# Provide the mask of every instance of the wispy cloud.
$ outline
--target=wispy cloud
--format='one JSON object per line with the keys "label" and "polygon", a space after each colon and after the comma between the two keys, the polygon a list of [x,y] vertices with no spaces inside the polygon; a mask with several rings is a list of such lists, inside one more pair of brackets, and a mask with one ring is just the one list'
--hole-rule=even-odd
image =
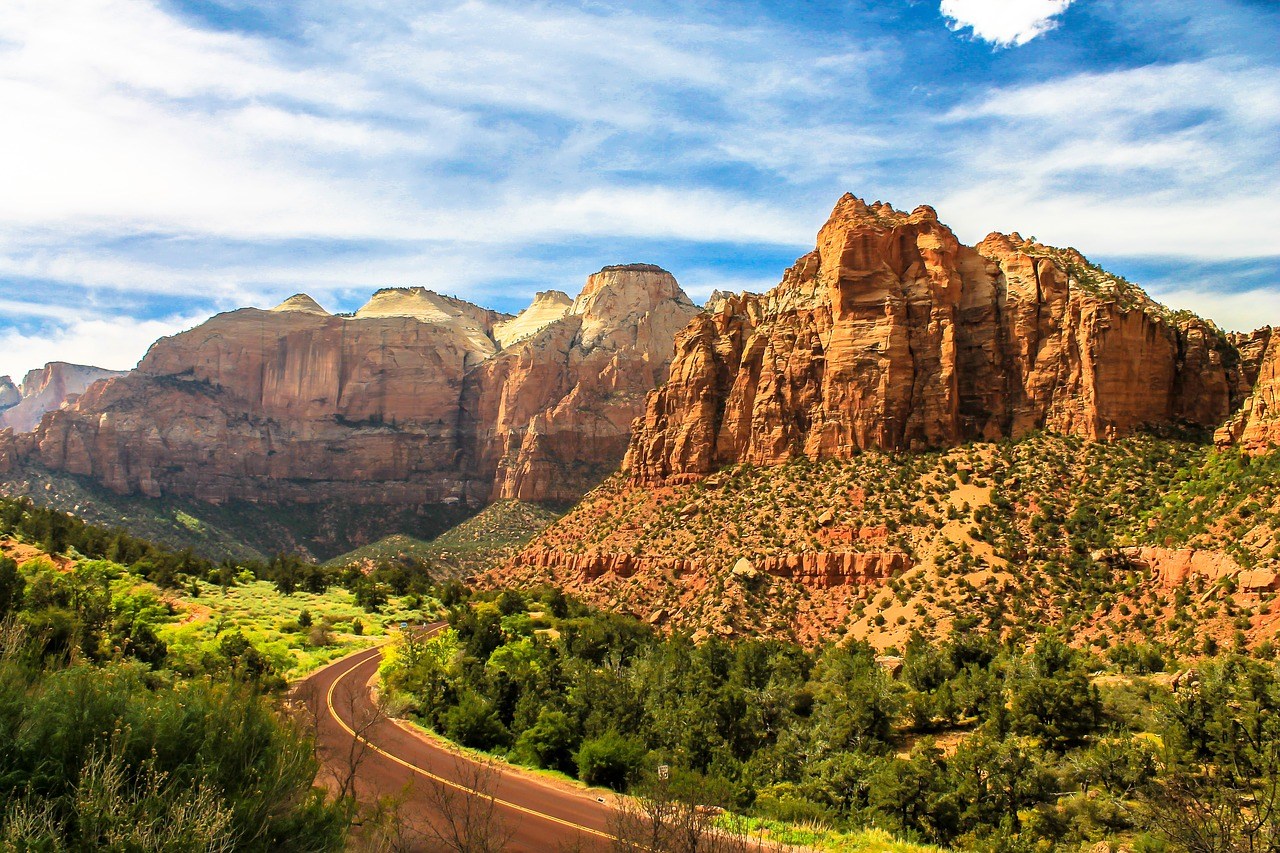
{"label": "wispy cloud", "polygon": [[0,375],[9,375],[18,381],[30,369],[54,361],[89,364],[110,369],[126,370],[135,366],[156,339],[193,327],[205,317],[175,317],[143,321],[127,316],[75,316],[60,318],[62,322],[41,327],[29,333],[16,328],[0,329]]}
{"label": "wispy cloud", "polygon": [[[200,15],[220,0],[8,0],[0,15],[0,287],[31,281],[56,284],[71,313],[46,317],[45,336],[68,343],[86,305],[107,318],[135,312],[161,323],[242,304],[268,305],[297,290],[311,290],[337,308],[354,308],[376,285],[423,284],[502,307],[546,286],[572,290],[595,263],[636,260],[683,265],[696,295],[736,283],[755,288],[776,281],[784,262],[766,271],[752,259],[802,253],[836,197],[847,189],[908,207],[928,202],[969,241],[995,228],[1021,231],[1110,258],[1166,253],[1193,258],[1280,257],[1276,209],[1280,92],[1270,51],[1239,55],[1205,36],[1172,61],[1133,67],[1124,55],[1094,55],[1075,22],[1114,20],[1130,41],[1155,33],[1128,4],[1081,3],[1078,17],[1030,51],[992,51],[987,43],[1022,45],[1056,25],[1068,0],[956,0],[922,5],[913,31],[904,12],[822,12],[822,4],[670,4],[484,0],[305,0],[272,8],[286,28],[203,26]],[[1231,45],[1257,16],[1231,2]],[[974,38],[953,38],[939,24],[939,9]],[[107,334],[99,350],[108,358],[116,340]]]}
{"label": "wispy cloud", "polygon": [[1052,242],[1071,243],[1088,252],[1115,256],[1160,254],[1214,259],[1280,256],[1280,210],[1274,203],[1280,180],[1274,164],[1280,145],[1280,80],[1273,69],[1218,59],[1065,76],[1049,82],[996,88],[946,113],[940,124],[951,127],[951,156],[963,175],[937,200],[940,208],[957,211],[960,226],[971,236],[982,228],[1020,229]]}

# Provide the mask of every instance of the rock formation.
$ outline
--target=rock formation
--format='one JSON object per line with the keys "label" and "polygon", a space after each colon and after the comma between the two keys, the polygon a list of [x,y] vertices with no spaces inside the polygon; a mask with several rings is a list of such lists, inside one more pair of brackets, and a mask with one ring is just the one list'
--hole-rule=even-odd
{"label": "rock formation", "polygon": [[625,464],[639,481],[678,481],[699,477],[731,461],[770,465],[801,455],[816,459],[848,456],[869,448],[900,450],[944,447],[969,441],[1019,437],[1040,429],[1098,440],[1147,426],[1183,423],[1214,428],[1237,405],[1243,386],[1237,353],[1225,336],[1202,319],[1165,310],[1135,286],[1092,265],[1075,250],[1052,248],[1016,235],[991,234],[976,247],[963,246],[927,205],[908,214],[845,195],[819,233],[816,250],[799,259],[770,293],[722,298],[678,337],[669,382],[650,396],[644,416],[636,425]]}
{"label": "rock formation", "polygon": [[10,376],[0,376],[0,413],[8,409],[21,402],[22,398],[21,392]]}
{"label": "rock formation", "polygon": [[1241,408],[1214,436],[1219,445],[1238,444],[1244,452],[1254,455],[1268,452],[1280,446],[1280,336],[1270,326],[1246,336],[1242,336],[1240,346],[1243,368],[1252,391]]}
{"label": "rock formation", "polygon": [[[8,377],[0,377],[0,429],[11,428],[18,432],[30,432],[36,427],[44,414],[72,403],[93,384],[100,380],[122,375],[121,371],[112,371],[96,367],[51,361],[42,368],[29,371],[23,381],[19,392]],[[13,400],[14,391],[19,393],[17,399]]]}
{"label": "rock formation", "polygon": [[322,316],[329,316],[330,312],[327,311],[309,295],[304,293],[300,293],[292,296],[271,310],[278,313],[285,312],[295,312],[312,314]]}
{"label": "rock formation", "polygon": [[649,265],[610,266],[593,275],[564,315],[483,364],[469,375],[463,401],[464,435],[470,437],[469,466],[483,480],[493,482],[492,498],[573,501],[614,469],[626,451],[632,421],[643,412],[645,394],[666,379],[674,338],[698,311],[668,272]]}
{"label": "rock formation", "polygon": [[[732,571],[736,575],[753,578],[757,570],[773,576],[797,581],[812,589],[878,584],[913,567],[911,556],[901,552],[829,552],[773,555],[761,558],[754,564],[742,557]],[[606,574],[627,578],[642,572],[669,574],[674,578],[714,571],[696,559],[607,553],[569,553],[540,546],[531,546],[513,557],[504,572],[517,572],[524,568],[538,570],[537,578],[542,581],[549,575],[564,581],[570,577],[586,581],[594,580]]]}
{"label": "rock formation", "polygon": [[531,336],[552,323],[563,318],[570,312],[574,301],[566,293],[552,290],[537,293],[531,305],[514,318],[497,324],[494,336],[500,346],[506,348],[518,341]]}
{"label": "rock formation", "polygon": [[674,336],[696,310],[669,274],[649,267],[621,267],[595,274],[575,303],[562,294],[541,294],[528,311],[514,318],[419,288],[381,290],[353,316],[333,316],[303,293],[268,311],[249,308],[218,315],[195,329],[156,342],[135,371],[91,388],[74,406],[49,414],[33,435],[10,438],[0,448],[0,457],[36,459],[48,468],[91,477],[119,493],[190,496],[217,503],[238,498],[265,502],[334,500],[409,505],[456,501],[481,502],[506,493],[533,500],[572,499],[622,460],[631,420],[641,412],[645,393],[664,378]]}
{"label": "rock formation", "polygon": [[[815,459],[850,456],[862,450],[934,448],[1043,430],[1099,440],[1150,425],[1181,423],[1216,428],[1253,389],[1249,405],[1229,426],[1225,438],[1263,449],[1276,433],[1277,341],[1266,332],[1229,339],[1207,322],[1160,307],[1136,287],[1093,266],[1080,253],[995,233],[975,247],[963,246],[928,206],[904,213],[845,195],[818,236],[817,249],[798,260],[766,295],[716,293],[701,312],[666,271],[647,265],[605,267],[572,299],[556,290],[542,293],[515,318],[420,288],[384,288],[354,315],[333,315],[302,293],[272,309],[232,311],[154,345],[135,371],[92,386],[69,384],[67,366],[27,385],[50,389],[23,424],[32,434],[0,434],[0,465],[23,459],[94,479],[119,492],[191,496],[210,501],[347,501],[377,504],[576,499],[623,460],[638,482],[694,480],[729,462],[773,464],[801,455]],[[8,424],[28,400],[0,412]]]}

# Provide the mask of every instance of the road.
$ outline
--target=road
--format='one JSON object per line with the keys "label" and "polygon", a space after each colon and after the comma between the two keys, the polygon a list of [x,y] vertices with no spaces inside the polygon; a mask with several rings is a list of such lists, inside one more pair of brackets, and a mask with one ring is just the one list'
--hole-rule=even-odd
{"label": "road", "polygon": [[[438,826],[442,795],[461,801],[460,795],[475,796],[475,786],[494,798],[492,810],[512,836],[507,850],[517,853],[551,853],[562,850],[601,851],[609,849],[610,808],[591,793],[515,771],[500,764],[488,771],[422,732],[375,714],[369,687],[382,658],[381,647],[351,654],[310,675],[300,688],[317,712],[317,739],[322,754],[339,775],[351,764],[352,746],[360,736],[369,748],[361,750],[356,776],[359,798],[365,802],[384,795],[406,795],[403,815],[421,833],[429,814],[435,814]],[[432,625],[427,632],[439,631],[444,625]],[[424,840],[422,849],[432,849]]]}

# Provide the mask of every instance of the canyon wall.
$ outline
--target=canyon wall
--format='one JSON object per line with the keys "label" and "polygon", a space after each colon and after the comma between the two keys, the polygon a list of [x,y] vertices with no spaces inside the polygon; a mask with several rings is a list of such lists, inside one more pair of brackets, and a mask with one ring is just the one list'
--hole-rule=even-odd
{"label": "canyon wall", "polygon": [[927,205],[908,214],[845,195],[819,233],[816,250],[799,259],[768,294],[722,295],[678,337],[668,383],[650,394],[643,417],[636,422],[625,465],[636,480],[676,482],[698,478],[729,462],[771,465],[802,455],[814,459],[846,457],[866,449],[913,450],[1021,436],[1039,429],[1103,440],[1143,427],[1182,424],[1211,428],[1223,423],[1250,386],[1236,348],[1216,327],[1194,316],[1170,312],[1127,282],[1092,265],[1075,250],[1051,248],[1016,235],[992,234],[975,247],[964,246]]}
{"label": "canyon wall", "polygon": [[94,386],[72,406],[49,414],[30,436],[8,436],[0,449],[0,457],[34,459],[51,469],[90,477],[120,493],[185,495],[208,501],[307,502],[325,500],[397,504],[483,501],[508,494],[532,500],[571,500],[618,464],[625,450],[630,421],[642,410],[644,394],[664,378],[674,336],[696,311],[670,274],[649,266],[611,267],[592,277],[576,302],[543,293],[527,311],[514,318],[418,288],[382,290],[352,316],[333,316],[301,293],[272,310],[242,309],[217,316],[193,330],[156,342],[134,372]]}
{"label": "canyon wall", "polygon": [[615,469],[627,448],[632,421],[644,411],[645,394],[666,379],[675,337],[699,311],[669,273],[654,266],[608,267],[592,276],[565,314],[478,367],[468,377],[462,400],[463,434],[468,441],[466,466],[481,478],[493,482],[492,498],[569,501],[576,499]]}
{"label": "canyon wall", "polygon": [[1239,445],[1244,452],[1255,455],[1271,451],[1280,446],[1280,335],[1268,327],[1242,338],[1240,348],[1244,369],[1251,374],[1251,392],[1241,408],[1215,435],[1217,442],[1222,446]]}

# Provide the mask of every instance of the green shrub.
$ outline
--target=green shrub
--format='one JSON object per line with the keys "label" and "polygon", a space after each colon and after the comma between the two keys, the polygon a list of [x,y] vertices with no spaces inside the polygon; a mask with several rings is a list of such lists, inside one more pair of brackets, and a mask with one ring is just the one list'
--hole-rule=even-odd
{"label": "green shrub", "polygon": [[637,740],[610,731],[599,737],[584,741],[578,751],[576,758],[579,779],[588,784],[608,787],[616,791],[624,791],[638,773],[646,752],[644,745]]}

